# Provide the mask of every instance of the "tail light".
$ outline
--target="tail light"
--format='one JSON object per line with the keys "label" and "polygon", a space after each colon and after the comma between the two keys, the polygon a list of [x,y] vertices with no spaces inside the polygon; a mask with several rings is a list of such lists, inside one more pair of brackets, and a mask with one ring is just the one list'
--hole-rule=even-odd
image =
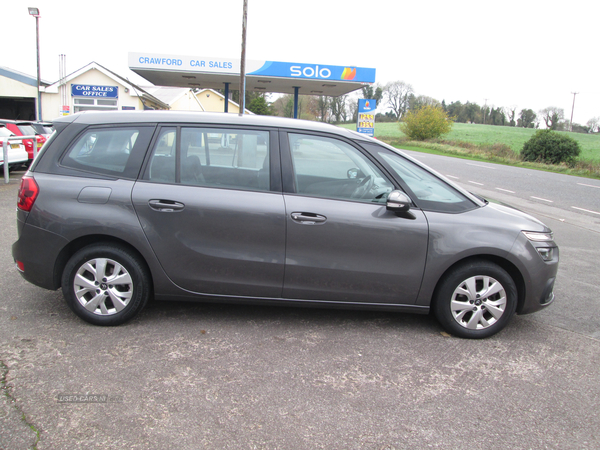
{"label": "tail light", "polygon": [[33,177],[26,175],[22,179],[18,194],[18,200],[17,207],[22,210],[28,212],[30,212],[39,193],[39,187]]}

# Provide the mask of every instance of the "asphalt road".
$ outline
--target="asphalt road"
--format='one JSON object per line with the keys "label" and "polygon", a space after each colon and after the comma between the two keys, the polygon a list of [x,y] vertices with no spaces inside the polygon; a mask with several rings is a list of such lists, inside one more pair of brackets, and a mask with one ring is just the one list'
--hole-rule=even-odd
{"label": "asphalt road", "polygon": [[544,207],[563,209],[567,213],[578,213],[596,220],[596,224],[600,224],[600,180],[596,180],[496,164],[434,155],[409,151],[404,152],[430,166],[453,181],[474,192],[481,191],[488,193],[491,198],[501,197],[509,201],[520,199]]}
{"label": "asphalt road", "polygon": [[[68,310],[60,292],[44,291],[23,281],[14,268],[9,248],[16,237],[15,208],[18,179],[0,187],[0,365],[3,393],[0,397],[0,449],[247,449],[507,449],[600,449],[600,311],[597,255],[600,248],[600,217],[570,208],[581,204],[597,211],[593,203],[555,201],[555,205],[529,198],[530,193],[514,188],[517,180],[538,175],[526,172],[503,185],[503,175],[484,177],[485,186],[472,185],[472,190],[531,212],[551,227],[561,248],[561,264],[556,286],[556,300],[550,308],[530,316],[517,316],[502,333],[482,341],[462,340],[445,335],[437,323],[428,316],[366,312],[155,302],[129,324],[114,328],[95,327],[82,322]],[[441,171],[465,184],[475,180],[458,172]],[[457,161],[450,158],[435,161],[445,170]],[[520,194],[505,193],[486,183],[493,178],[497,185]]]}

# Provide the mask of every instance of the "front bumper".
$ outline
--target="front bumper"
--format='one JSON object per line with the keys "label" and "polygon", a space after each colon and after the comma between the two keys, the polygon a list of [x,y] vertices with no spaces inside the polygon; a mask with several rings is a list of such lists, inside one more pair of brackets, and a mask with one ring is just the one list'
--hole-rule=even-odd
{"label": "front bumper", "polygon": [[[517,258],[515,262],[519,269],[523,278],[523,283],[517,308],[517,314],[529,314],[540,310],[552,304],[555,298],[554,291],[553,293],[559,262],[559,251],[558,247],[554,241],[538,242],[529,241],[522,233],[515,243],[510,253]],[[552,249],[551,259],[547,260],[543,259],[538,249],[545,250]],[[546,254],[543,250],[541,254]]]}

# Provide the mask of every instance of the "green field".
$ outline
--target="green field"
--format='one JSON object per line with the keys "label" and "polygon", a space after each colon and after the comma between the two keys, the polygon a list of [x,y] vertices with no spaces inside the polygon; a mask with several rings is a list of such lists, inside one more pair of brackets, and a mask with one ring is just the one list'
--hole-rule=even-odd
{"label": "green field", "polygon": [[[443,136],[443,139],[449,141],[459,141],[466,142],[478,145],[505,144],[518,154],[525,143],[537,130],[523,128],[473,124],[455,123],[451,132]],[[571,133],[561,132],[577,140],[582,151],[579,159],[593,162],[600,162],[600,134],[591,134]],[[405,136],[399,129],[398,123],[375,123],[375,137],[381,139],[397,139]],[[355,129],[355,124],[344,124],[343,127],[350,129]]]}

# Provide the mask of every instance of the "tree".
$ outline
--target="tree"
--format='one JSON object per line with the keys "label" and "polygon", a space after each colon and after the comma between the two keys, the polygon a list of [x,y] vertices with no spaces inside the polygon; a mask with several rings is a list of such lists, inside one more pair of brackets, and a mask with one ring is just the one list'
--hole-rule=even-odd
{"label": "tree", "polygon": [[434,98],[422,95],[418,96],[411,94],[409,98],[409,110],[415,111],[425,106],[440,106],[444,109],[440,102]]}
{"label": "tree", "polygon": [[[252,91],[245,91],[245,105],[246,109],[249,109],[248,106],[254,99],[261,97],[265,97],[266,94],[264,93]],[[241,106],[240,103],[240,90],[231,90],[230,93],[231,100]],[[218,89],[217,91],[224,95],[224,89]]]}
{"label": "tree", "polygon": [[466,121],[464,113],[464,107],[460,101],[456,101],[451,103],[445,109],[448,115],[453,118],[454,121],[461,123],[465,123]]}
{"label": "tree", "polygon": [[518,127],[529,128],[534,128],[535,121],[537,116],[532,109],[528,109],[521,110],[517,124]]}
{"label": "tree", "polygon": [[586,134],[591,132],[589,126],[585,125],[586,126],[576,123],[571,123],[573,124],[569,124],[569,129],[573,132],[578,133],[582,133]]}
{"label": "tree", "polygon": [[521,152],[521,156],[523,160],[528,161],[540,162],[548,164],[559,164],[564,162],[571,166],[575,164],[576,158],[580,153],[579,143],[568,135],[559,133],[548,129],[539,130],[525,143]]}
{"label": "tree", "polygon": [[318,96],[316,105],[317,111],[317,116],[321,122],[327,122],[329,118],[329,115],[331,103],[331,99],[326,96]]}
{"label": "tree", "polygon": [[332,116],[333,116],[336,123],[339,123],[345,120],[346,115],[347,117],[346,106],[347,95],[343,95],[341,96],[331,98],[330,103],[330,107]]}
{"label": "tree", "polygon": [[284,117],[294,118],[294,98],[292,95],[288,95],[284,105],[283,113],[284,111]]}
{"label": "tree", "polygon": [[589,127],[589,132],[592,133],[600,131],[600,117],[595,117],[591,119],[585,124]]}
{"label": "tree", "polygon": [[351,121],[355,123],[358,121],[358,99],[356,98],[352,98],[348,106],[349,112],[351,117]]}
{"label": "tree", "polygon": [[[279,116],[292,118],[294,114],[294,96],[291,94],[286,94],[281,96],[272,103],[273,114]],[[305,111],[306,110],[305,106],[308,102],[306,96],[300,95],[298,99],[298,116],[305,119],[314,120],[314,118],[312,115],[308,115]]]}
{"label": "tree", "polygon": [[273,115],[273,111],[271,107],[267,102],[264,96],[258,96],[250,101],[247,107],[248,110],[258,115]]}
{"label": "tree", "polygon": [[400,125],[401,131],[407,135],[410,139],[417,140],[421,140],[438,138],[442,135],[451,131],[453,123],[449,118],[446,112],[439,106],[433,106],[427,105],[416,111],[408,111],[404,116]]}
{"label": "tree", "polygon": [[380,106],[382,102],[383,98],[383,90],[381,86],[377,85],[373,86],[374,85],[369,85],[361,87],[362,97],[364,99],[373,99],[377,101],[377,105]]}
{"label": "tree", "polygon": [[465,122],[476,123],[483,123],[483,113],[482,109],[478,104],[474,103],[467,102],[464,106],[464,114],[466,119]]}
{"label": "tree", "polygon": [[516,106],[512,106],[508,107],[504,107],[504,113],[507,118],[509,126],[514,127],[516,126],[515,118],[516,112]]}
{"label": "tree", "polygon": [[506,116],[504,112],[503,108],[496,108],[492,107],[490,113],[489,119],[489,123],[492,125],[501,126],[505,125],[506,121]]}
{"label": "tree", "polygon": [[383,91],[388,106],[392,109],[399,121],[409,108],[409,98],[412,93],[413,95],[413,89],[411,85],[401,81],[396,81],[387,84],[384,88]]}
{"label": "tree", "polygon": [[539,110],[539,112],[546,125],[546,127],[552,130],[556,130],[558,127],[560,121],[564,119],[564,109],[552,106]]}

